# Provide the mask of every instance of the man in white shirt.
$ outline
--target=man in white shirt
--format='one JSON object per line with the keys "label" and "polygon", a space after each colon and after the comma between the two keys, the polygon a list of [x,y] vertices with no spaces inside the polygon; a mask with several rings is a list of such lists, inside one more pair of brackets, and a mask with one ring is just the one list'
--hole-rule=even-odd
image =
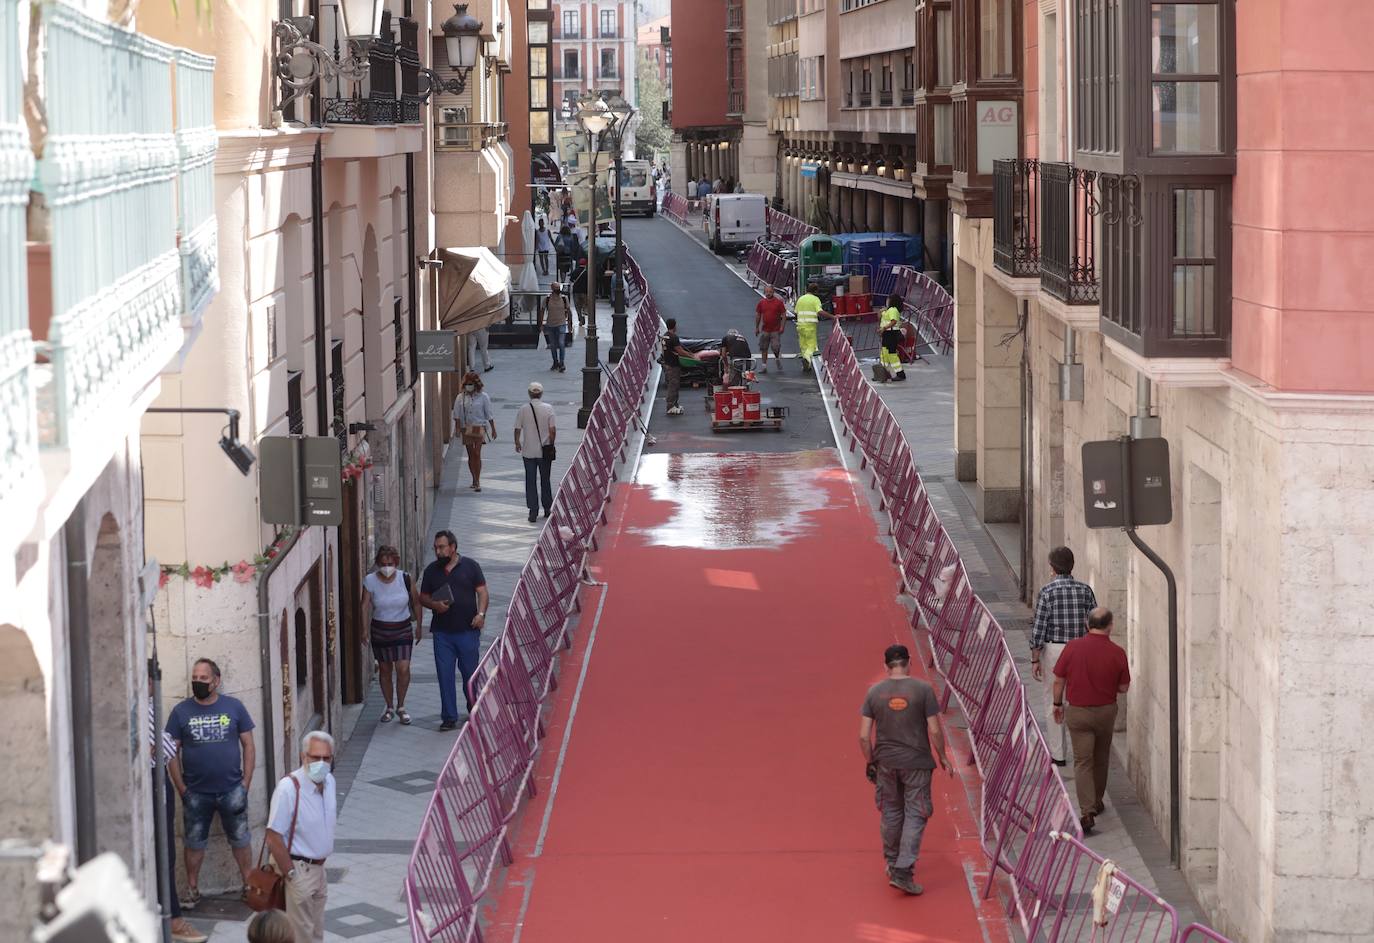
{"label": "man in white shirt", "polygon": [[294,930],[297,943],[323,943],[327,887],[325,862],[333,849],[337,811],[336,788],[332,771],[334,756],[334,739],[324,731],[311,731],[302,738],[301,767],[277,783],[270,805],[266,842],[277,871],[286,876],[286,912]]}
{"label": "man in white shirt", "polygon": [[543,386],[536,381],[528,385],[529,404],[518,409],[514,435],[515,448],[524,460],[526,483],[526,499],[530,523],[536,523],[541,503],[545,519],[549,516],[553,500],[551,481],[551,466],[554,459],[553,450],[556,434],[556,425],[553,407],[542,401]]}

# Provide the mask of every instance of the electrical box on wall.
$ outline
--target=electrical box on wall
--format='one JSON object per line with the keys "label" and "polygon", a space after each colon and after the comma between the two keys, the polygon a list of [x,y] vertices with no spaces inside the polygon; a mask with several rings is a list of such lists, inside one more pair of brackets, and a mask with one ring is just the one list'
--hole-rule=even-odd
{"label": "electrical box on wall", "polygon": [[331,437],[267,436],[260,439],[260,512],[263,523],[277,524],[338,526],[342,521],[343,502],[342,489],[342,464],[338,440]]}

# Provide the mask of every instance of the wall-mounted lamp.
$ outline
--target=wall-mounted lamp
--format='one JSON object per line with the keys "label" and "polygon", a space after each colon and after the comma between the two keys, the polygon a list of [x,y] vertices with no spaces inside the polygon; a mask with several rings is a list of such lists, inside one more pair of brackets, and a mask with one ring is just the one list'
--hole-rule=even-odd
{"label": "wall-mounted lamp", "polygon": [[239,427],[240,415],[239,410],[213,407],[197,408],[150,407],[145,412],[168,414],[225,414],[228,418],[228,423],[221,433],[219,445],[222,450],[243,476],[247,476],[256,460],[256,456],[250,448],[239,439]]}

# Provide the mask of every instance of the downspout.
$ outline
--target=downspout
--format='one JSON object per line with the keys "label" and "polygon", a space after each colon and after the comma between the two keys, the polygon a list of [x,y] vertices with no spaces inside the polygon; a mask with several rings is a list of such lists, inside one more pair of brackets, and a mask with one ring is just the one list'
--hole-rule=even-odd
{"label": "downspout", "polygon": [[77,863],[84,864],[97,855],[95,798],[96,794],[93,753],[93,699],[91,678],[92,666],[88,597],[88,565],[86,559],[86,512],[84,496],[77,503],[63,526],[63,541],[66,566],[66,600],[69,655],[69,683],[70,687]]}
{"label": "downspout", "polygon": [[1027,600],[1030,589],[1029,564],[1033,551],[1033,495],[1032,452],[1033,434],[1033,379],[1030,364],[1029,341],[1029,302],[1022,299],[1021,407],[1022,414],[1021,433],[1021,535],[1019,575],[1019,586],[1021,598]]}
{"label": "downspout", "polygon": [[297,529],[258,576],[257,587],[261,674],[264,722],[262,726],[265,756],[265,781],[270,787],[277,782],[275,730],[275,701],[273,693],[276,688],[271,682],[272,674],[272,649],[271,616],[269,609],[269,585],[271,577],[277,568],[286,558],[299,540],[303,531]]}
{"label": "downspout", "polygon": [[332,397],[326,395],[327,369],[326,316],[324,266],[324,243],[322,141],[317,137],[311,168],[311,199],[312,261],[313,268],[312,289],[314,310],[316,390],[317,436],[330,436],[329,407]]}

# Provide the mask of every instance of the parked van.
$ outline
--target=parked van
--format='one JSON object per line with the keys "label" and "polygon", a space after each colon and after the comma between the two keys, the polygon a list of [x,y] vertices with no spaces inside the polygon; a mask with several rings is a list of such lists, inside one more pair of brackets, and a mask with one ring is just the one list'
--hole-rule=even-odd
{"label": "parked van", "polygon": [[710,246],[714,252],[721,253],[727,246],[747,246],[766,234],[766,198],[761,194],[719,194],[713,193],[707,196],[707,203],[703,210],[706,229]]}
{"label": "parked van", "polygon": [[[655,214],[657,202],[657,187],[652,175],[652,162],[637,160],[622,161],[620,179],[619,183],[622,215],[638,213],[651,217]],[[613,206],[618,188],[613,166],[607,173],[608,191]]]}

